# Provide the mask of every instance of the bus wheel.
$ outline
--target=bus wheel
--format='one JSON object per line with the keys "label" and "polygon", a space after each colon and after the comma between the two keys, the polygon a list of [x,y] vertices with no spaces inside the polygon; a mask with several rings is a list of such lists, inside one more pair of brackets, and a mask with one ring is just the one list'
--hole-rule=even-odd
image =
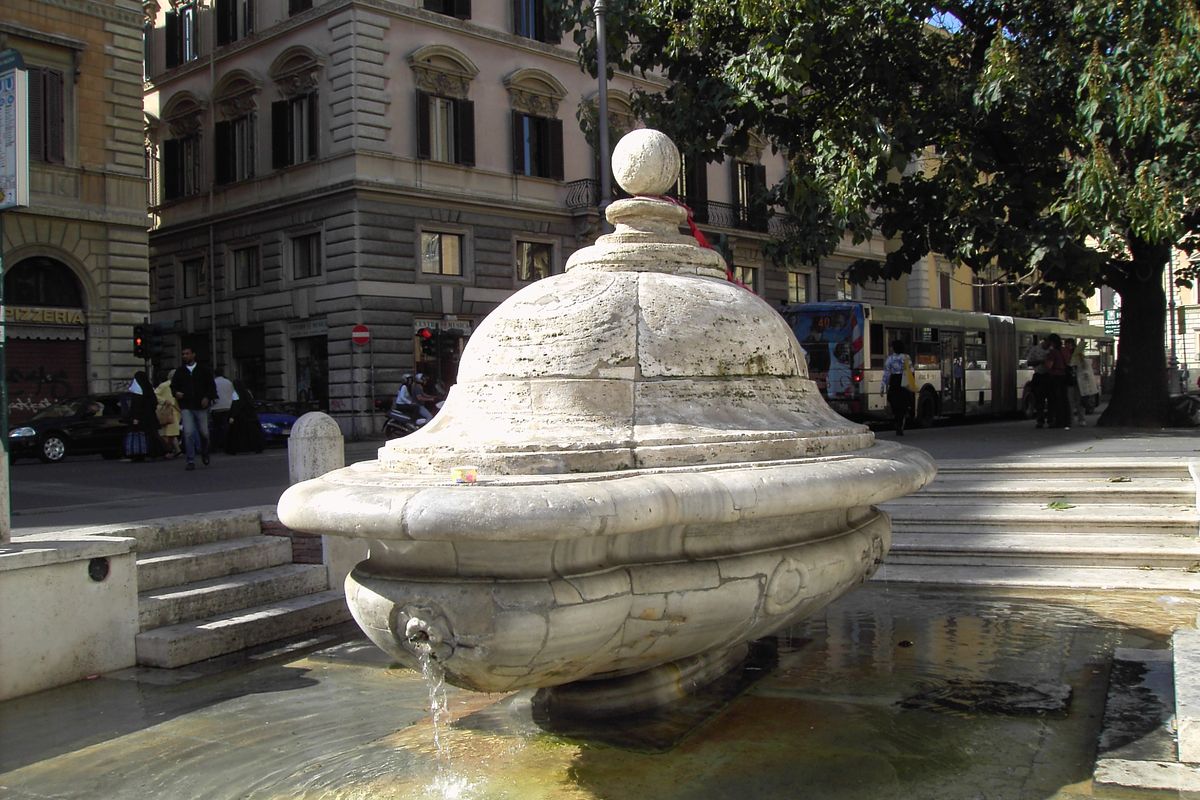
{"label": "bus wheel", "polygon": [[931,426],[936,412],[935,400],[931,393],[927,392],[923,392],[917,397],[914,422],[914,427],[921,428],[926,428]]}

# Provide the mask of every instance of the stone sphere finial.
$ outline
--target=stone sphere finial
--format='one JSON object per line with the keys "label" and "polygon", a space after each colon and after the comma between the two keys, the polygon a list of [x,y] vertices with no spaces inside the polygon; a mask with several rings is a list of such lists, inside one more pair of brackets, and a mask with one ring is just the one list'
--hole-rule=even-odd
{"label": "stone sphere finial", "polygon": [[614,149],[612,157],[613,175],[620,186],[631,195],[662,195],[671,189],[676,181],[680,165],[680,154],[676,146],[666,134],[652,129],[637,129],[623,136]]}

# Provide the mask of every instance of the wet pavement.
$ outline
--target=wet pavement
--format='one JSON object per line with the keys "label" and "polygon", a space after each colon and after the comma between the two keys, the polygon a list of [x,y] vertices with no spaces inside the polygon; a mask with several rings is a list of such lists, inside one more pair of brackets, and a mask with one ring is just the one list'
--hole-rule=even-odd
{"label": "wet pavement", "polygon": [[389,664],[388,658],[349,626],[276,650],[263,650],[179,670],[129,670],[0,704],[0,796],[7,798],[313,798],[457,798],[578,800],[756,798],[977,798],[981,799],[1125,797],[1090,783],[1114,649],[1166,649],[1173,629],[1194,626],[1200,600],[1146,593],[1042,593],[932,588],[871,582],[782,634],[759,644],[746,668],[707,694],[662,713],[590,728],[543,718],[531,694],[481,695],[449,688],[444,715],[435,728],[428,685],[417,672]]}

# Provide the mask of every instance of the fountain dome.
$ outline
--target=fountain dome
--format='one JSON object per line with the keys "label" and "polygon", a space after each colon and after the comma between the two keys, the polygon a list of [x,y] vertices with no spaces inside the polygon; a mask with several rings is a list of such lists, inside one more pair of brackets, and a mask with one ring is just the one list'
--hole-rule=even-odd
{"label": "fountain dome", "polygon": [[[680,156],[668,137],[643,129],[624,137],[614,152],[614,174],[633,198],[613,202],[606,213],[615,230],[570,257],[565,273],[541,280],[515,293],[481,323],[463,353],[457,380],[438,416],[421,431],[381,447],[379,457],[291,487],[279,501],[280,520],[296,530],[369,539],[371,555],[346,579],[351,611],[372,640],[408,664],[423,656],[440,660],[450,682],[485,692],[558,685],[558,701],[586,714],[651,706],[679,691],[680,674],[697,684],[735,664],[746,643],[822,606],[872,573],[888,548],[891,525],[873,504],[917,490],[934,475],[932,461],[920,450],[875,442],[872,432],[835,414],[806,375],[804,352],[779,314],[753,292],[727,280],[722,256],[680,233],[688,212],[663,195],[674,182]],[[479,471],[476,484],[454,484],[450,472],[466,464]]]}

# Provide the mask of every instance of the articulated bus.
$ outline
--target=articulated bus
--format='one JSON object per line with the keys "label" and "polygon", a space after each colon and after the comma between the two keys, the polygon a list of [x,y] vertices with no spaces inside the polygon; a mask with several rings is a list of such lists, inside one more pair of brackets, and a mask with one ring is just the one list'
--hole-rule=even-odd
{"label": "articulated bus", "polygon": [[1093,410],[1111,378],[1114,360],[1114,338],[1095,326],[1048,319],[1027,319],[976,312],[884,306],[851,301],[792,304],[779,309],[807,353],[809,373],[833,408],[851,420],[889,419],[890,412],[880,391],[883,363],[894,340],[902,341],[913,362],[918,389],[914,411],[916,425],[927,425],[938,416],[995,415],[1031,412],[1033,403],[1029,384],[1033,371],[1025,364],[1025,355],[1036,340],[1052,333],[1077,340],[1084,353],[1091,374],[1080,379],[1084,403]]}

